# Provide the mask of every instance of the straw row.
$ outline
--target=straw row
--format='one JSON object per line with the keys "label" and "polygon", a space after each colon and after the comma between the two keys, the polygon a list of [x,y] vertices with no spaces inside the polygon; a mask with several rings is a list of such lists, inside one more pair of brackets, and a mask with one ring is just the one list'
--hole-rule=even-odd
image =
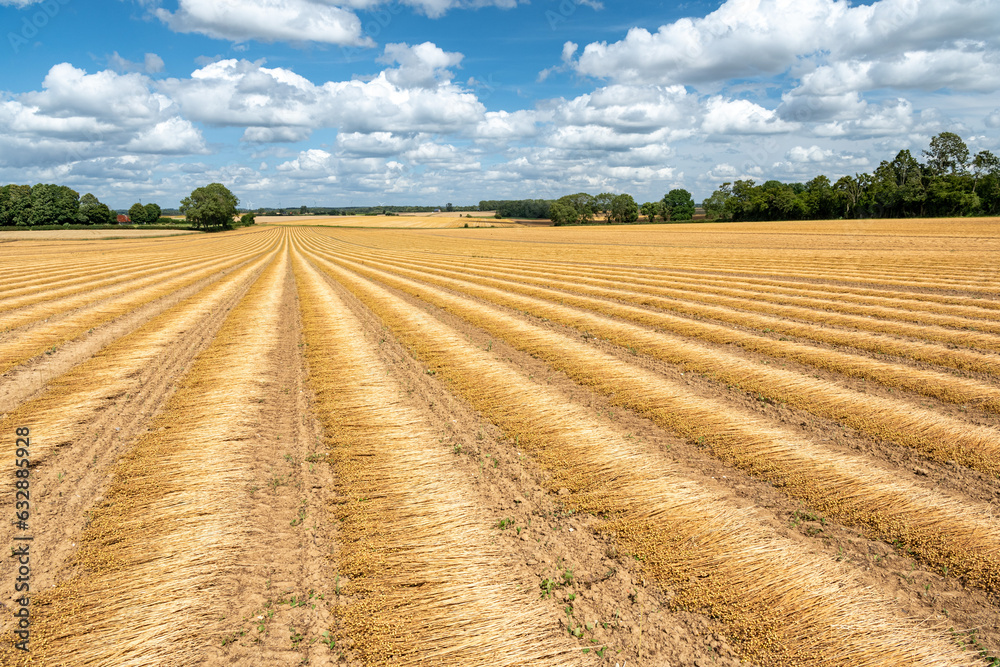
{"label": "straw row", "polygon": [[158,253],[112,263],[88,262],[82,258],[77,267],[68,272],[51,272],[49,267],[39,267],[31,284],[16,288],[9,283],[0,301],[0,312],[6,312],[45,302],[47,304],[84,292],[91,292],[103,288],[109,288],[129,281],[132,287],[139,286],[138,280],[150,276],[165,276],[168,270],[177,269],[215,260],[219,257],[243,254],[262,243],[263,237],[250,244],[245,242],[238,244],[230,243],[223,247],[219,244],[186,248],[184,252]]}
{"label": "straw row", "polygon": [[237,267],[260,256],[261,250],[253,255],[232,257],[210,264],[196,271],[185,270],[173,277],[92,305],[83,307],[51,322],[42,322],[35,326],[19,330],[4,337],[0,343],[0,374],[52,348],[74,339],[95,328],[166,296],[223,272]]}
{"label": "straw row", "polygon": [[488,305],[346,262],[355,271],[415,295],[470,322],[515,347],[548,362],[583,385],[610,397],[612,402],[635,411],[691,441],[710,447],[719,458],[781,488],[787,495],[807,501],[815,509],[829,514],[850,525],[862,525],[887,542],[900,542],[920,555],[932,567],[960,576],[996,595],[1000,590],[1000,528],[991,518],[990,508],[955,501],[898,479],[898,474],[877,469],[868,459],[845,456],[811,443],[756,416],[716,400],[692,395],[690,391],[658,374],[624,362],[575,339],[527,323]]}
{"label": "straw row", "polygon": [[[629,303],[654,307],[689,317],[681,318],[663,317],[655,326],[712,340],[710,328],[697,328],[690,318],[708,319],[767,332],[876,353],[911,359],[958,370],[985,373],[1000,377],[1000,358],[994,355],[963,349],[955,349],[917,340],[906,340],[863,331],[832,328],[792,321],[782,318],[733,310],[729,308],[662,298],[641,293],[637,296],[619,289],[609,296]],[[630,319],[628,309],[609,309],[609,305],[594,299],[581,299],[560,292],[559,301]],[[600,290],[590,289],[574,282],[563,287],[582,294],[606,294]],[[716,329],[719,342],[727,343],[740,335],[727,328]],[[535,280],[514,272],[512,277],[521,282],[552,286],[553,280]],[[413,265],[429,271],[436,263],[419,262]],[[524,287],[513,282],[502,287],[515,292]],[[358,259],[370,260],[378,254],[353,254]],[[468,269],[461,274],[445,274],[468,278]],[[476,272],[477,277],[490,272],[488,268]],[[404,263],[397,258],[388,257],[393,264]],[[357,252],[352,247],[348,252]]]}
{"label": "straw row", "polygon": [[[897,400],[857,392],[833,383],[751,361],[695,342],[536,297],[517,295],[470,281],[444,278],[393,267],[393,273],[413,276],[424,282],[443,286],[539,317],[573,327],[616,344],[701,374],[755,395],[796,407],[855,428],[869,436],[912,448],[935,460],[955,460],[967,466],[995,475],[1000,474],[1000,434],[994,429],[975,425]],[[653,326],[660,323],[657,314],[649,312],[642,323]],[[541,288],[523,288],[523,292],[545,294]],[[365,270],[374,263],[368,263],[356,270]]]}
{"label": "straw row", "polygon": [[5,283],[10,289],[5,291],[5,296],[18,296],[35,294],[39,287],[60,287],[74,284],[79,281],[133,267],[152,266],[162,259],[199,256],[207,260],[223,255],[244,253],[270,236],[272,240],[277,236],[272,232],[261,236],[184,237],[184,244],[168,244],[164,238],[159,244],[137,247],[136,241],[104,241],[86,244],[81,248],[66,248],[66,242],[54,241],[46,245],[43,253],[33,254],[18,245],[6,262],[0,261],[5,277]]}
{"label": "straw row", "polygon": [[75,559],[79,574],[32,599],[34,617],[31,654],[19,662],[50,665],[180,666],[200,663],[207,642],[216,642],[221,618],[220,596],[231,586],[241,550],[246,548],[244,530],[245,510],[235,501],[249,472],[246,454],[260,410],[253,400],[267,380],[267,358],[276,342],[283,283],[287,276],[287,253],[283,251],[233,310],[210,347],[198,357],[192,369],[153,426],[116,465],[102,502],[93,510]]}
{"label": "straw row", "polygon": [[552,474],[551,488],[568,487],[567,504],[578,509],[608,515],[602,530],[615,535],[624,548],[646,559],[647,572],[677,593],[673,603],[677,608],[707,611],[723,622],[746,659],[769,665],[924,665],[969,664],[943,634],[897,619],[886,612],[888,605],[873,593],[858,586],[832,561],[812,555],[796,544],[774,536],[748,513],[732,506],[663,459],[652,447],[632,442],[557,391],[532,382],[416,308],[331,263],[319,260],[323,269],[349,289],[379,317],[391,331],[458,394],[514,439]]}
{"label": "straw row", "polygon": [[352,600],[341,610],[347,632],[366,665],[576,665],[575,650],[540,611],[498,573],[505,570],[497,553],[489,547],[490,535],[483,518],[477,514],[466,479],[451,467],[453,458],[437,441],[425,417],[399,397],[404,391],[389,375],[361,331],[361,326],[337,294],[315,271],[296,256],[294,264],[299,290],[309,368],[309,383],[317,395],[316,410],[325,428],[331,463],[338,478],[341,547],[337,566],[350,582],[342,590]]}
{"label": "straw row", "polygon": [[[441,268],[439,263],[413,262],[389,258],[385,265],[413,268],[421,272],[473,281],[518,293],[540,295],[589,310],[715,343],[737,345],[747,350],[830,370],[852,377],[869,379],[893,388],[904,389],[956,404],[972,403],[988,411],[1000,411],[996,387],[949,374],[915,369],[906,365],[883,362],[855,354],[757,335],[702,320],[708,318],[766,332],[783,333],[813,341],[831,343],[882,354],[892,354],[942,366],[1000,375],[1000,357],[967,350],[955,350],[938,345],[889,338],[869,333],[839,330],[792,322],[781,318],[750,314],[721,307],[701,306],[622,289],[599,289],[572,282],[530,277],[518,273],[489,270],[449,270]],[[362,261],[372,261],[371,255],[354,253],[347,255]],[[535,285],[550,288],[541,291],[526,286]],[[655,308],[660,311],[652,314],[648,308]]]}
{"label": "straw row", "polygon": [[[996,322],[1000,317],[998,310],[976,306],[943,304],[904,298],[900,292],[879,291],[877,296],[861,296],[817,288],[815,284],[796,288],[769,287],[748,281],[711,279],[675,272],[658,272],[654,275],[636,270],[587,270],[585,274],[576,267],[570,267],[509,262],[484,264],[466,262],[465,269],[502,268],[520,275],[549,279],[555,278],[598,287],[617,288],[624,284],[655,294],[685,298],[689,294],[711,294],[767,303],[792,304],[814,310],[837,312],[923,324],[935,324],[943,327],[984,331],[1000,330]],[[996,305],[984,299],[978,299],[976,303]]]}
{"label": "straw row", "polygon": [[270,259],[265,257],[232,272],[152,319],[136,330],[116,340],[70,371],[48,382],[42,395],[19,406],[0,421],[0,431],[11,432],[17,425],[32,423],[45,425],[32,438],[32,466],[44,466],[48,455],[58,447],[71,443],[81,435],[81,427],[90,423],[106,406],[107,402],[130,391],[137,392],[147,383],[159,381],[160,368],[155,368],[157,376],[151,376],[149,365],[164,357],[185,332],[200,329],[204,321],[224,303],[240,293]]}

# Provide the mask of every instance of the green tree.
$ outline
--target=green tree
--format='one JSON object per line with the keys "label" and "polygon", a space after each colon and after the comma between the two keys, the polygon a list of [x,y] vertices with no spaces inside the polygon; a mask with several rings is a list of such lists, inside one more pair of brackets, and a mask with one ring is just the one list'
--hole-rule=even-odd
{"label": "green tree", "polygon": [[186,216],[187,220],[197,227],[228,227],[233,224],[233,220],[237,213],[238,199],[230,190],[220,183],[212,183],[196,189],[181,201],[180,212]]}
{"label": "green tree", "polygon": [[610,216],[613,202],[616,196],[612,193],[604,192],[593,197],[593,207],[595,213],[600,213],[607,218]]}
{"label": "green tree", "polygon": [[107,205],[100,202],[97,197],[90,193],[86,193],[80,200],[79,211],[79,221],[81,224],[94,225],[103,225],[115,223],[115,216]]}
{"label": "green tree", "polygon": [[39,184],[31,187],[31,209],[28,224],[33,226],[40,225],[59,225],[77,223],[79,218],[79,194],[69,187],[52,184]]}
{"label": "green tree", "polygon": [[657,215],[659,215],[662,207],[660,202],[645,202],[640,207],[640,213],[647,218],[647,222],[654,223]]}
{"label": "green tree", "polygon": [[575,212],[576,218],[575,222],[588,222],[592,221],[594,215],[598,210],[595,198],[587,193],[575,193],[577,194],[567,195],[557,200],[562,205],[571,207]]}
{"label": "green tree", "polygon": [[934,175],[948,174],[957,175],[965,172],[969,161],[969,151],[967,146],[957,134],[949,132],[943,132],[931,139],[930,150],[922,152],[928,159],[928,167]]}
{"label": "green tree", "polygon": [[729,201],[732,196],[731,183],[727,182],[719,187],[711,196],[703,201],[702,206],[706,214],[706,218],[713,220],[728,219],[728,212],[730,208]]}
{"label": "green tree", "polygon": [[638,206],[631,195],[622,193],[614,197],[612,201],[609,216],[610,221],[622,224],[632,223],[636,221],[639,215]]}
{"label": "green tree", "polygon": [[255,214],[252,212],[247,212],[241,216],[240,221],[241,226],[250,226],[255,224]]}
{"label": "green tree", "polygon": [[154,203],[151,203],[144,205],[145,224],[152,224],[158,221],[162,212],[160,206]]}
{"label": "green tree", "polygon": [[823,175],[814,178],[805,184],[804,198],[806,210],[806,217],[817,219],[828,219],[834,216],[836,204],[835,192],[829,178]]}
{"label": "green tree", "polygon": [[0,226],[26,226],[30,223],[31,205],[31,186],[25,185],[9,184],[0,188]]}
{"label": "green tree", "polygon": [[976,154],[972,161],[973,179],[973,193],[983,177],[990,174],[1000,174],[1000,159],[988,150],[983,150]]}
{"label": "green tree", "polygon": [[691,220],[695,212],[695,204],[691,195],[686,189],[674,189],[665,195],[662,201],[662,213],[666,221],[682,221]]}
{"label": "green tree", "polygon": [[130,207],[128,214],[132,224],[136,225],[147,224],[147,214],[146,209],[142,204],[137,202]]}
{"label": "green tree", "polygon": [[549,208],[549,216],[553,223],[557,226],[576,223],[580,220],[580,216],[577,210],[571,205],[560,200],[552,203]]}
{"label": "green tree", "polygon": [[453,203],[449,202],[446,205],[446,211],[449,212],[453,212],[454,208]]}

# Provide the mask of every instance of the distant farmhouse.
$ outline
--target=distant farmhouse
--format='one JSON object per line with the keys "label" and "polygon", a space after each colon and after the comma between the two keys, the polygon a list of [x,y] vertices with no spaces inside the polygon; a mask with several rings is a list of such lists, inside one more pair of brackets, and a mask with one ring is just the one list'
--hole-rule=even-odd
{"label": "distant farmhouse", "polygon": [[126,224],[131,223],[130,217],[126,214],[117,214],[117,222],[120,224]]}

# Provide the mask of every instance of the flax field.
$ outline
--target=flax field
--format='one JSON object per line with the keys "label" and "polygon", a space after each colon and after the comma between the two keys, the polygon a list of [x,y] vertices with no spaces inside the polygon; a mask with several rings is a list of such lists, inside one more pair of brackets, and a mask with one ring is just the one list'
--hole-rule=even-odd
{"label": "flax field", "polygon": [[[7,545],[30,543],[30,590],[18,592],[19,560],[0,560],[0,665],[131,666],[233,665],[639,666],[1000,666],[1000,219],[980,219],[567,227],[443,226],[402,218],[396,228],[290,220],[217,234],[101,239],[0,237],[0,428],[5,448],[0,502],[14,520],[1,523]],[[15,438],[30,430],[29,474],[18,473]],[[30,597],[28,626],[13,614]]]}

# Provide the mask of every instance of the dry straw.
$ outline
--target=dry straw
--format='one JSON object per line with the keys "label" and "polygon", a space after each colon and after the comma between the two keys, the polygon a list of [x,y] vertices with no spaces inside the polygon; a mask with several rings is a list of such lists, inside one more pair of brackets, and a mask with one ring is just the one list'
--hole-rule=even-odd
{"label": "dry straw", "polygon": [[[578,305],[584,304],[618,315],[626,314],[634,321],[653,327],[671,322],[669,316],[639,308],[491,279],[457,280],[393,267],[395,273],[412,276],[549,320],[568,325],[647,355],[675,364],[761,397],[794,406],[853,427],[870,436],[913,448],[936,460],[955,460],[967,466],[995,475],[1000,474],[1000,433],[989,427],[979,426],[898,400],[870,395],[845,388],[835,383],[756,363],[696,342],[554,302],[557,298]],[[497,284],[511,291],[485,286],[478,283]],[[981,393],[984,398],[994,395],[988,388]],[[691,328],[704,330],[700,323],[692,323]],[[952,386],[961,388],[964,383],[957,379]],[[520,296],[511,292],[518,292],[539,296]]]}
{"label": "dry straw", "polygon": [[[705,322],[693,322],[690,318],[707,318],[761,331],[788,335],[812,341],[835,344],[883,354],[890,354],[961,370],[982,372],[1000,376],[1000,358],[996,355],[926,343],[921,340],[901,340],[866,331],[830,328],[821,323],[809,324],[771,315],[750,313],[724,306],[692,302],[682,298],[667,298],[650,293],[625,290],[587,287],[588,279],[561,281],[548,277],[534,278],[515,271],[503,272],[487,269],[473,271],[471,277],[469,269],[453,272],[442,269],[439,264],[419,263],[388,259],[394,265],[410,265],[421,270],[476,280],[491,276],[533,285],[542,285],[576,293],[567,295],[561,292],[551,292],[561,301],[608,314],[634,320],[637,312],[641,318],[648,318],[648,314],[596,299],[576,296],[582,294],[603,299],[612,299],[639,306],[652,307],[664,311],[654,325],[665,329],[724,343],[736,343],[753,338],[732,329]],[[525,293],[524,285],[488,282],[507,290]],[[773,341],[768,349],[787,349],[792,346],[776,346]],[[671,312],[690,317],[669,316]],[[931,327],[930,336],[940,329]]]}
{"label": "dry straw", "polygon": [[0,373],[5,371],[52,348],[74,339],[91,329],[113,320],[151,302],[231,268],[252,260],[263,252],[268,243],[266,238],[261,238],[261,243],[245,254],[229,257],[195,271],[185,270],[136,290],[122,292],[117,296],[89,305],[86,296],[82,297],[82,307],[63,311],[64,315],[50,321],[44,320],[34,325],[0,337]]}
{"label": "dry straw", "polygon": [[54,449],[79,441],[83,429],[116,398],[130,391],[135,392],[152,379],[144,372],[150,362],[167,354],[183,333],[200,327],[205,319],[223,303],[244,288],[246,284],[271,259],[265,257],[229,274],[151,320],[135,331],[115,341],[78,366],[47,384],[45,391],[41,396],[19,406],[0,421],[0,431],[12,432],[15,426],[22,425],[33,429],[32,461],[34,466],[44,466],[47,458]]}
{"label": "dry straw", "polygon": [[931,566],[960,577],[994,595],[1000,591],[1000,528],[992,518],[993,508],[968,502],[960,502],[899,479],[899,475],[875,467],[870,460],[842,455],[814,444],[733,406],[691,394],[688,389],[655,373],[642,369],[566,336],[537,327],[478,302],[351,263],[344,262],[357,271],[419,296],[468,320],[518,348],[546,360],[584,385],[611,397],[614,402],[634,410],[690,440],[709,447],[724,460],[783,489],[786,494],[808,501],[813,508],[835,516],[847,524],[864,526],[879,537],[905,545]]}
{"label": "dry straw", "polygon": [[770,530],[677,470],[651,447],[630,441],[555,390],[530,381],[418,309],[329,262],[319,260],[322,268],[352,291],[427,364],[449,382],[449,387],[520,443],[552,476],[550,486],[570,488],[567,504],[583,510],[608,514],[603,530],[615,535],[625,548],[645,559],[649,574],[676,592],[675,607],[708,611],[724,622],[748,659],[767,665],[949,665],[973,663],[943,633],[897,619],[885,611],[892,605],[854,583],[844,569],[832,561],[809,554],[797,544],[772,536]]}
{"label": "dry straw", "polygon": [[219,598],[234,589],[241,550],[245,549],[246,510],[239,501],[249,469],[248,456],[260,407],[252,400],[268,377],[268,356],[276,343],[284,281],[287,276],[287,253],[281,252],[228,318],[210,347],[201,355],[149,432],[117,463],[102,502],[94,508],[74,559],[79,574],[31,600],[35,610],[31,653],[26,657],[6,655],[7,663],[84,666],[109,665],[131,667],[195,665],[203,661],[205,644],[216,641],[221,630]]}
{"label": "dry straw", "polygon": [[[968,404],[992,412],[1000,412],[1000,391],[992,385],[937,372],[786,340],[778,340],[701,320],[706,317],[766,332],[787,333],[816,342],[836,342],[881,353],[892,352],[940,365],[1000,374],[1000,357],[971,351],[949,349],[943,346],[886,338],[879,335],[824,328],[818,326],[791,322],[782,318],[760,316],[720,307],[706,307],[628,290],[587,287],[589,280],[582,278],[577,282],[555,280],[551,277],[533,278],[520,273],[481,269],[448,270],[441,267],[449,264],[405,261],[396,258],[385,260],[387,266],[411,268],[426,273],[457,278],[494,286],[503,290],[544,297],[604,314],[715,343],[738,345],[748,350],[878,382],[892,388],[904,389],[956,404]],[[671,311],[696,316],[697,320],[662,311]],[[372,257],[353,254],[355,258],[371,261]],[[531,289],[526,285],[536,285],[554,289]],[[659,312],[652,314],[646,308],[658,308]],[[631,308],[619,302],[641,308]]]}
{"label": "dry straw", "polygon": [[486,520],[477,511],[467,481],[453,466],[454,457],[439,443],[425,417],[402,399],[403,389],[393,380],[365,337],[360,324],[334,290],[313,268],[296,257],[295,269],[303,315],[310,384],[317,394],[316,410],[323,423],[342,499],[338,515],[342,545],[338,555],[338,568],[350,581],[343,591],[352,600],[340,611],[346,623],[345,632],[367,665],[575,665],[578,650],[556,632],[540,608],[503,579],[504,563],[491,544]]}

